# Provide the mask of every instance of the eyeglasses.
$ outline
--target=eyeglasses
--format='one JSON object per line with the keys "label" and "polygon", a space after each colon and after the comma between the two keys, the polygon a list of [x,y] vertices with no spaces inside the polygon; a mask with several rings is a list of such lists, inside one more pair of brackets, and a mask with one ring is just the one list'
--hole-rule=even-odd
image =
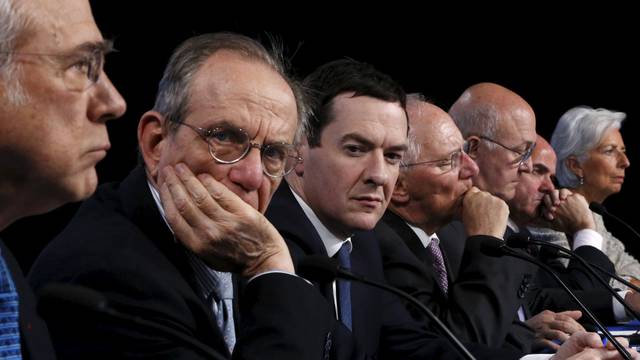
{"label": "eyeglasses", "polygon": [[536,144],[535,142],[526,142],[526,148],[522,151],[511,148],[504,145],[488,137],[484,136],[477,136],[481,139],[495,144],[516,154],[517,156],[513,161],[513,163],[518,165],[518,168],[524,164],[528,161],[531,156]]}
{"label": "eyeglasses", "polygon": [[302,161],[297,149],[294,145],[282,142],[278,142],[269,144],[260,144],[251,142],[248,134],[242,129],[225,126],[218,127],[211,129],[206,129],[187,124],[183,122],[174,122],[177,124],[185,126],[191,129],[199,135],[208,145],[209,152],[215,161],[224,164],[233,164],[243,159],[253,147],[260,150],[263,169],[264,173],[269,176],[275,178],[283,177],[292,171],[295,166]]}
{"label": "eyeglasses", "polygon": [[68,90],[82,92],[98,82],[103,69],[106,54],[114,51],[112,41],[106,40],[100,43],[92,43],[81,46],[80,50],[67,54],[36,53],[26,52],[2,52],[2,53],[21,56],[28,56],[43,57],[57,60],[56,62],[62,65],[60,76]]}
{"label": "eyeglasses", "polygon": [[428,165],[432,166],[437,169],[440,174],[443,174],[454,170],[459,168],[462,161],[463,152],[465,154],[468,147],[466,140],[461,148],[451,153],[448,158],[410,163],[400,165],[403,167],[411,167],[419,165]]}

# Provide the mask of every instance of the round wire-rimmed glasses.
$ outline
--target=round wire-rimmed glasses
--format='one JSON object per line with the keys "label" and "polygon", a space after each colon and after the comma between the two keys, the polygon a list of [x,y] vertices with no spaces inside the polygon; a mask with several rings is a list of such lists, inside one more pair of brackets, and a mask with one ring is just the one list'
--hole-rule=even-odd
{"label": "round wire-rimmed glasses", "polygon": [[249,152],[253,148],[259,149],[261,156],[261,160],[264,173],[268,176],[276,178],[282,177],[291,172],[298,163],[303,162],[295,145],[282,142],[278,142],[267,144],[260,144],[251,141],[247,132],[242,129],[229,126],[223,126],[207,129],[195,126],[182,122],[174,122],[177,124],[186,126],[198,134],[208,145],[209,152],[213,159],[218,162],[224,164],[233,164],[243,159]]}

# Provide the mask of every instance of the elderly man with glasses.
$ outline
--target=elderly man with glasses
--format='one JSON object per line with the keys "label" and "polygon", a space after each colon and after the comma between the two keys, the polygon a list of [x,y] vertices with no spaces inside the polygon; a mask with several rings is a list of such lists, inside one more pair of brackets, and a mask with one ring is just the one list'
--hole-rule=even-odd
{"label": "elderly man with glasses", "polygon": [[[504,201],[473,186],[472,178],[478,175],[478,167],[468,154],[468,144],[449,115],[438,107],[427,102],[419,95],[409,95],[407,109],[413,142],[409,157],[402,167],[387,211],[375,230],[380,241],[386,279],[393,285],[413,294],[450,327],[456,335],[462,339],[495,347],[512,346],[524,352],[530,352],[534,333],[513,319],[521,302],[515,291],[505,293],[505,289],[518,287],[524,275],[518,265],[513,270],[509,267],[519,260],[493,258],[482,255],[478,246],[485,237],[502,238],[507,222],[508,208]],[[438,232],[454,219],[462,220],[467,238],[463,256],[464,260],[459,269],[452,269]],[[415,312],[414,316],[422,320],[422,314]]]}
{"label": "elderly man with glasses", "polygon": [[[68,202],[83,200],[93,193],[98,183],[95,165],[105,157],[110,145],[106,125],[107,120],[119,117],[125,112],[126,104],[103,70],[104,58],[111,44],[103,38],[94,21],[89,3],[85,0],[53,1],[49,0],[33,1],[0,0],[0,231],[21,218],[50,211]],[[4,242],[0,239],[0,359],[54,359],[55,355],[46,326],[36,313],[35,300],[18,264]],[[29,247],[29,239],[20,239],[18,246]]]}
{"label": "elderly man with glasses", "polygon": [[[309,283],[295,276],[292,261],[283,239],[262,214],[282,178],[301,161],[293,143],[298,125],[305,117],[305,108],[296,83],[289,79],[279,59],[254,40],[236,34],[220,33],[203,35],[186,40],[172,55],[160,84],[154,109],[142,115],[138,128],[138,140],[143,164],[134,170],[122,183],[105,185],[80,209],[67,229],[46,248],[33,266],[29,281],[38,289],[50,281],[67,282],[93,288],[104,294],[118,310],[151,322],[154,329],[89,313],[77,314],[78,309],[61,309],[49,319],[55,347],[62,359],[125,359],[129,358],[210,359],[232,358],[253,359],[319,359],[331,351],[331,328],[333,321],[328,305]],[[245,286],[239,287],[242,277],[249,280]]]}

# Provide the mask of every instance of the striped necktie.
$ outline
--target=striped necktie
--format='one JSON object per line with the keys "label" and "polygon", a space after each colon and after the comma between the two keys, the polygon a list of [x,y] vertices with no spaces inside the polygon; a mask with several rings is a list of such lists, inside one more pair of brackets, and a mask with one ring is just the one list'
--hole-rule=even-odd
{"label": "striped necktie", "polygon": [[13,360],[22,358],[21,351],[19,321],[19,305],[18,296],[12,278],[2,254],[0,254],[0,358]]}

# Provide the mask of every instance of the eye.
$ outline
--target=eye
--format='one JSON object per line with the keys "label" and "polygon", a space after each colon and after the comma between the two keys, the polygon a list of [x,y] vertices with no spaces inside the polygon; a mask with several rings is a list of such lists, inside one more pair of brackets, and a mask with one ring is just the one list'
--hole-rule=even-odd
{"label": "eye", "polygon": [[206,136],[215,143],[222,144],[244,144],[247,140],[246,134],[241,131],[236,129],[224,128],[217,128],[212,130],[208,130]]}
{"label": "eye", "polygon": [[286,149],[276,145],[269,145],[263,149],[263,157],[267,158],[267,159],[280,161],[284,159],[286,155]]}
{"label": "eye", "polygon": [[85,74],[90,74],[92,71],[92,62],[90,58],[88,57],[83,57],[73,63],[70,68],[78,72]]}
{"label": "eye", "polygon": [[391,152],[393,153],[389,153],[385,154],[385,157],[390,164],[398,164],[402,161],[403,157],[403,154],[401,153]]}
{"label": "eye", "polygon": [[452,164],[451,160],[444,160],[436,163],[436,167],[437,167],[442,170],[447,170],[451,169],[452,165]]}
{"label": "eye", "polygon": [[366,152],[366,148],[364,146],[355,144],[346,144],[345,146],[344,144],[344,149],[347,154],[353,156],[359,156]]}

